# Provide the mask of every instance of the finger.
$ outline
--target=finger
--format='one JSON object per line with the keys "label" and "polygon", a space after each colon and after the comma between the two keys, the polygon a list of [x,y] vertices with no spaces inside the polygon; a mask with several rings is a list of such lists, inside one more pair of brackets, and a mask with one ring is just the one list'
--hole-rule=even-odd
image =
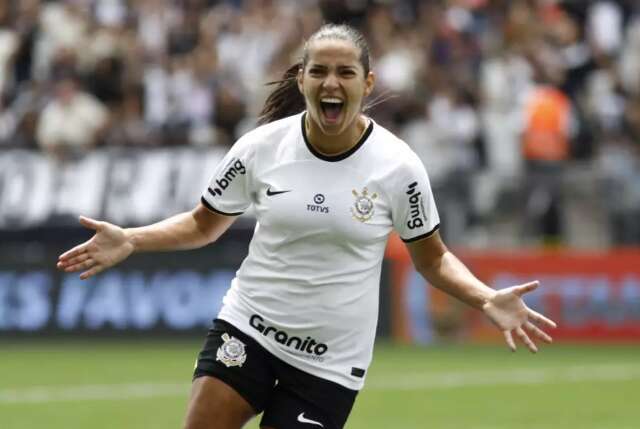
{"label": "finger", "polygon": [[87,228],[95,230],[99,229],[100,226],[100,222],[91,218],[83,216],[79,216],[79,222],[84,226]]}
{"label": "finger", "polygon": [[548,327],[555,328],[557,327],[556,323],[550,319],[547,318],[541,314],[533,310],[527,308],[528,312],[528,317],[529,319],[535,321],[533,322],[544,324],[548,326]]}
{"label": "finger", "polygon": [[86,242],[79,245],[78,245],[64,253],[59,256],[60,261],[75,257],[85,252],[86,252],[88,246],[88,242]]}
{"label": "finger", "polygon": [[508,345],[512,352],[515,352],[516,350],[516,346],[510,331],[503,331],[503,334]]}
{"label": "finger", "polygon": [[81,274],[80,277],[81,280],[85,280],[92,276],[93,276],[99,273],[104,269],[103,267],[99,265],[95,265],[95,266]]}
{"label": "finger", "polygon": [[521,297],[522,296],[526,293],[530,292],[536,289],[539,285],[539,281],[536,280],[522,285],[516,286],[513,290],[513,292],[517,295]]}
{"label": "finger", "polygon": [[67,259],[61,260],[57,263],[57,267],[62,269],[63,268],[83,262],[89,258],[90,257],[88,253],[89,252],[87,252],[80,253],[82,254]]}
{"label": "finger", "polygon": [[552,339],[550,336],[530,322],[526,322],[525,325],[526,329],[527,329],[531,332],[538,338],[547,343],[552,343]]}
{"label": "finger", "polygon": [[520,339],[527,347],[532,353],[537,353],[538,350],[534,342],[532,341],[521,327],[516,328],[516,333]]}
{"label": "finger", "polygon": [[66,272],[74,272],[82,270],[86,270],[93,267],[96,263],[93,259],[89,259],[80,263],[69,266],[64,268],[65,273]]}

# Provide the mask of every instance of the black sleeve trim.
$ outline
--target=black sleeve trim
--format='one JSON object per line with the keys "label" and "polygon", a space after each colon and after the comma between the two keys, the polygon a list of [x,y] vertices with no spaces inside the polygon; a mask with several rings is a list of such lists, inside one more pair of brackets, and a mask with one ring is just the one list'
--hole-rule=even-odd
{"label": "black sleeve trim", "polygon": [[237,216],[243,214],[243,212],[229,213],[224,212],[219,210],[215,208],[209,203],[208,203],[204,197],[201,197],[201,201],[204,206],[209,210],[215,213],[227,216]]}
{"label": "black sleeve trim", "polygon": [[427,238],[434,234],[439,228],[441,224],[437,224],[432,230],[419,236],[408,239],[401,238],[403,242],[408,243],[414,242],[422,239]]}

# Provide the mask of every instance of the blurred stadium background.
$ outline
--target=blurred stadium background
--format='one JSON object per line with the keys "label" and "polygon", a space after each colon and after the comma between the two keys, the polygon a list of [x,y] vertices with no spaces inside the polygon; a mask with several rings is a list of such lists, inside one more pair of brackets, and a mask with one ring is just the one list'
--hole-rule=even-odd
{"label": "blurred stadium background", "polygon": [[370,115],[408,141],[428,168],[440,211],[444,239],[481,278],[496,288],[536,278],[544,285],[527,302],[557,321],[556,344],[531,357],[522,350],[511,356],[480,315],[428,288],[411,267],[402,244],[391,240],[382,275],[378,348],[368,383],[356,404],[349,428],[638,428],[637,400],[640,384],[640,3],[632,0],[397,0],[0,0],[0,428],[178,428],[185,411],[192,365],[205,331],[247,247],[254,223],[251,214],[242,217],[217,245],[191,252],[134,256],[124,264],[88,282],[54,271],[57,254],[90,236],[76,225],[79,213],[129,226],[149,223],[194,207],[213,167],[237,137],[254,125],[271,81],[299,57],[302,40],[325,22],[347,22],[363,30],[369,42],[378,79]]}

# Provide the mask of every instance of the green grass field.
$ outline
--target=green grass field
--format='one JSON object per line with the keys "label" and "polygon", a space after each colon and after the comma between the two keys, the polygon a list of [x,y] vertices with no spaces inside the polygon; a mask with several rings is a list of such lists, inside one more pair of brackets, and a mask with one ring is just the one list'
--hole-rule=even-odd
{"label": "green grass field", "polygon": [[[358,398],[347,428],[358,429],[469,428],[478,429],[527,428],[631,429],[640,427],[640,346],[583,346],[554,344],[534,356],[522,349],[513,355],[504,348],[485,346],[442,346],[427,348],[401,347],[379,343],[366,386]],[[3,340],[0,344],[0,429],[56,429],[89,428],[93,429],[180,428],[186,405],[193,362],[200,345],[200,341],[131,341],[95,340],[58,343],[10,342]],[[255,420],[248,428],[258,428]]]}

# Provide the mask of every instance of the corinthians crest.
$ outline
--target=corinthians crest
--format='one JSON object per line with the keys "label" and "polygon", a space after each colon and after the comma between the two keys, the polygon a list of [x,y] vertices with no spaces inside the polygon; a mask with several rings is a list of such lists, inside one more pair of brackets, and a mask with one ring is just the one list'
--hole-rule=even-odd
{"label": "corinthians crest", "polygon": [[236,338],[234,337],[230,337],[226,332],[221,336],[224,342],[217,350],[216,360],[220,361],[228,367],[238,366],[242,366],[246,360],[245,344]]}
{"label": "corinthians crest", "polygon": [[355,189],[352,192],[355,198],[355,202],[351,209],[352,217],[357,220],[361,222],[365,222],[373,216],[374,212],[374,200],[378,197],[377,192],[369,195],[367,187],[364,187],[360,195]]}

